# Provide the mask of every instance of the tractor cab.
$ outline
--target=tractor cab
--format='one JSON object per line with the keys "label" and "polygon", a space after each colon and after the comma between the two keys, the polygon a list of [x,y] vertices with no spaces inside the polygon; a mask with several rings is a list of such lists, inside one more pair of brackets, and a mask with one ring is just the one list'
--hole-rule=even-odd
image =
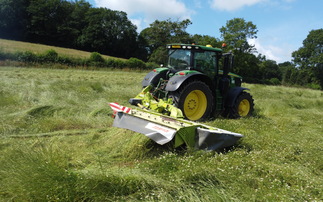
{"label": "tractor cab", "polygon": [[168,53],[168,59],[167,68],[171,69],[173,73],[176,72],[186,70],[194,70],[205,74],[209,76],[216,75],[218,72],[218,58],[220,58],[222,51],[221,49],[203,46],[193,45],[174,44],[174,45],[167,45]]}

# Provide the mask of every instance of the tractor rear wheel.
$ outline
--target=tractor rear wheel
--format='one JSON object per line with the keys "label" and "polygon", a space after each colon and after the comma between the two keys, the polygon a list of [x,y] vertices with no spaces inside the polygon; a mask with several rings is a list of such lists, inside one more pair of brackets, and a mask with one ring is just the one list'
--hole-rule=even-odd
{"label": "tractor rear wheel", "polygon": [[208,86],[203,82],[195,80],[181,87],[176,91],[170,92],[170,96],[173,100],[175,105],[182,110],[184,116],[188,119],[194,121],[203,120],[209,117],[213,109],[213,97],[212,92]]}
{"label": "tractor rear wheel", "polygon": [[254,101],[252,97],[249,93],[245,92],[243,92],[236,98],[234,106],[229,110],[229,117],[232,118],[237,118],[251,116],[254,110]]}

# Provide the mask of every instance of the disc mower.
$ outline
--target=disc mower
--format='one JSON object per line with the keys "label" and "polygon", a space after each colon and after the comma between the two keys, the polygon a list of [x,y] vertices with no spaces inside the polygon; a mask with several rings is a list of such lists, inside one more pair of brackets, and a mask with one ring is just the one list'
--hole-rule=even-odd
{"label": "disc mower", "polygon": [[114,126],[131,130],[144,134],[159,144],[165,144],[171,142],[175,148],[183,144],[199,149],[215,150],[234,145],[238,139],[243,136],[240,134],[205,125],[198,122],[221,115],[225,117],[234,118],[246,117],[251,115],[254,109],[254,104],[253,99],[247,88],[241,87],[242,77],[229,71],[232,69],[234,57],[232,53],[223,53],[222,49],[209,46],[194,45],[186,44],[167,44],[168,56],[168,60],[166,66],[162,66],[151,71],[144,78],[142,82],[143,90],[135,97],[129,100],[130,104],[137,106],[134,110],[114,103],[110,104],[115,113]]}

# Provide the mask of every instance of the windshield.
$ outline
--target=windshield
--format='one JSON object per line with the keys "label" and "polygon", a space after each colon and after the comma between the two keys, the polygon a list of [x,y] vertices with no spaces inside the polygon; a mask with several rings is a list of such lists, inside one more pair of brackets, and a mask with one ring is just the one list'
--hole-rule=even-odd
{"label": "windshield", "polygon": [[176,49],[170,49],[168,55],[169,53],[168,67],[176,70],[188,69],[189,65],[190,67],[190,62],[191,52],[190,50]]}

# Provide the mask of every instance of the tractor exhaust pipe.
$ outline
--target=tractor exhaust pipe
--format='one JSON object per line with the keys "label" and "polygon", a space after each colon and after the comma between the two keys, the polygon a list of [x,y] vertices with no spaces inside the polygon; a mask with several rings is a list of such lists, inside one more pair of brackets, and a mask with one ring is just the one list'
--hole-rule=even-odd
{"label": "tractor exhaust pipe", "polygon": [[222,55],[224,58],[223,72],[223,76],[225,77],[228,76],[229,72],[233,69],[234,55],[233,56],[232,52],[227,52],[229,53],[225,53]]}

